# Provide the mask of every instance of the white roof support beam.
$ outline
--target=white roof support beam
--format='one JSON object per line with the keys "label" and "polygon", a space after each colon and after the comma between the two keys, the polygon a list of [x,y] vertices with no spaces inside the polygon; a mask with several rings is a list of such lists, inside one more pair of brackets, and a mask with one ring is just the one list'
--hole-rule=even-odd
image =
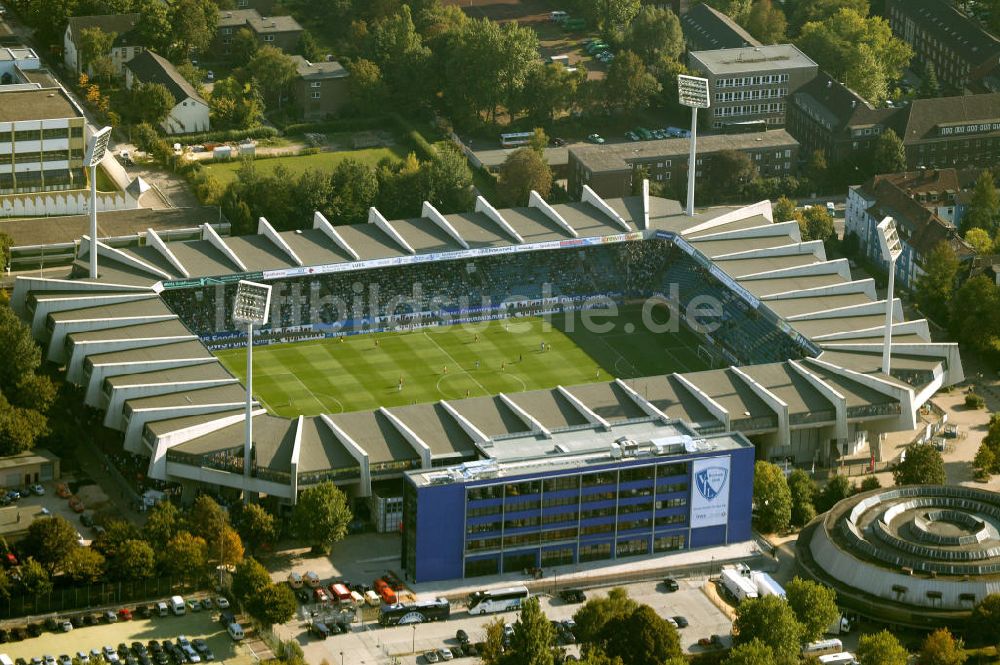
{"label": "white roof support beam", "polygon": [[258,221],[257,235],[263,235],[284,253],[298,266],[304,266],[303,262],[287,243],[273,227],[264,217],[260,217]]}
{"label": "white roof support beam", "polygon": [[730,424],[731,418],[729,412],[705,392],[681,374],[674,373],[670,375],[687,389],[695,398],[699,400],[711,414],[724,424],[726,430],[730,430]]}
{"label": "white roof support beam", "polygon": [[641,195],[642,203],[642,230],[649,230],[650,208],[650,204],[649,179],[643,179]]}
{"label": "white roof support beam", "polygon": [[444,400],[440,400],[438,403],[459,425],[468,436],[477,444],[483,446],[487,446],[492,445],[491,440],[469,420],[455,409],[451,404]]}
{"label": "white roof support beam", "polygon": [[664,422],[670,421],[668,415],[657,407],[651,402],[629,386],[626,382],[619,378],[615,378],[615,384],[627,394],[635,403],[640,408],[649,416],[658,418]]}
{"label": "white roof support beam", "polygon": [[530,193],[528,207],[537,209],[543,213],[547,218],[554,222],[570,235],[571,237],[576,238],[579,236],[576,230],[544,200],[539,193],[533,190]]}
{"label": "white roof support beam", "polygon": [[416,254],[415,250],[375,207],[369,207],[368,223],[373,224],[385,233],[399,246],[405,251],[410,254]]}
{"label": "white roof support beam", "polygon": [[558,392],[568,401],[592,424],[600,427],[605,430],[611,430],[610,423],[587,406],[582,401],[561,385],[557,385]]}
{"label": "white roof support beam", "polygon": [[763,225],[746,228],[703,234],[688,239],[692,243],[705,240],[724,240],[748,238],[788,236],[793,238],[797,242],[801,242],[801,231],[796,221],[792,221]]}
{"label": "white roof support beam", "polygon": [[[884,333],[885,325],[881,324],[869,328],[811,336],[814,342],[821,342],[821,346],[825,346],[829,342],[841,340],[847,340],[867,337],[880,336]],[[893,335],[906,334],[916,334],[927,341],[931,340],[928,323],[925,318],[916,320],[894,323],[892,329]]]}
{"label": "white roof support beam", "polygon": [[11,297],[11,306],[17,314],[24,316],[28,292],[63,291],[82,292],[93,291],[95,296],[104,291],[133,291],[137,293],[154,294],[155,290],[147,286],[123,285],[101,282],[91,282],[63,279],[53,279],[41,277],[19,276],[14,283],[14,288]]}
{"label": "white roof support beam", "polygon": [[515,402],[510,397],[503,393],[499,393],[497,397],[509,408],[530,428],[532,432],[542,434],[545,438],[550,439],[552,435],[550,431],[545,427],[533,416]]}
{"label": "white roof support beam", "polygon": [[154,229],[148,228],[146,234],[146,244],[157,250],[184,278],[190,278],[190,273],[180,260],[174,254]]}
{"label": "white roof support beam", "polygon": [[[810,254],[820,261],[825,261],[826,257],[822,241],[797,242],[773,247],[744,250],[722,254],[714,254],[709,257],[715,260],[727,260],[745,258],[758,258],[803,255]],[[705,238],[698,238],[694,243],[697,248],[697,242]]]}
{"label": "white roof support beam", "polygon": [[729,368],[740,379],[763,401],[774,411],[778,419],[778,429],[779,445],[785,446],[790,444],[789,409],[788,404],[738,367]]}
{"label": "white roof support beam", "polygon": [[355,260],[360,260],[359,254],[346,241],[330,222],[326,219],[324,215],[318,211],[314,212],[313,228],[321,231],[339,247]]}
{"label": "white roof support beam", "polygon": [[739,208],[723,214],[689,228],[683,230],[681,234],[686,236],[722,226],[731,222],[745,219],[757,215],[761,215],[771,223],[773,220],[771,203],[768,199],[760,202]]}
{"label": "white roof support beam", "polygon": [[96,251],[99,255],[113,260],[166,280],[174,279],[172,275],[138,258],[120,250],[109,246],[99,240],[96,243],[96,248],[92,247],[90,235],[83,235],[80,240],[78,256],[89,256],[90,251]]}
{"label": "white roof support beam", "polygon": [[297,503],[298,487],[298,467],[301,454],[303,424],[304,418],[301,414],[296,420],[296,429],[294,437],[290,460],[290,465],[291,471],[290,475],[291,489],[291,494],[293,498],[293,504]]}
{"label": "white roof support beam", "polygon": [[249,272],[249,270],[245,264],[225,242],[212,226],[206,224],[201,225],[203,240],[208,240],[212,245],[226,256],[240,271]]}
{"label": "white roof support beam", "polygon": [[899,403],[901,411],[896,425],[901,429],[912,430],[917,427],[917,419],[915,395],[913,388],[873,375],[859,372],[835,365],[817,358],[806,358],[803,363],[824,369],[829,372],[850,379],[882,394],[896,399]]}
{"label": "white roof support beam", "polygon": [[380,407],[377,411],[387,418],[400,433],[411,445],[421,459],[421,466],[424,470],[432,468],[432,452],[429,446],[411,429],[400,418],[384,407]]}
{"label": "white roof support beam", "polygon": [[[832,309],[823,309],[807,313],[785,317],[785,321],[815,320],[850,317],[876,315],[885,312],[886,300]],[[902,321],[904,317],[900,299],[894,297],[893,304],[893,321]]]}
{"label": "white roof support beam", "polygon": [[843,282],[817,287],[769,293],[759,296],[762,301],[773,301],[834,295],[857,294],[864,294],[872,300],[877,299],[874,279],[868,279]]}
{"label": "white roof support beam", "polygon": [[475,212],[480,213],[485,215],[495,223],[512,238],[519,244],[524,244],[524,239],[514,228],[499,212],[499,211],[482,196],[477,195],[475,205]]}
{"label": "white roof support beam", "polygon": [[592,205],[626,231],[632,231],[632,229],[624,219],[605,201],[591,188],[588,185],[584,185],[582,190],[581,201]]}
{"label": "white roof support beam", "polygon": [[838,274],[846,281],[850,281],[852,277],[849,263],[847,259],[837,259],[823,262],[819,261],[804,265],[759,272],[755,273],[737,274],[735,266],[730,267],[730,272],[735,273],[731,276],[740,279],[765,279],[817,275]]}
{"label": "white roof support beam", "polygon": [[469,249],[468,243],[458,232],[450,222],[428,201],[423,201],[422,207],[421,216],[432,221],[440,228],[456,241],[459,245],[465,249]]}
{"label": "white roof support beam", "polygon": [[840,441],[846,441],[848,434],[848,426],[846,412],[846,397],[817,375],[811,372],[797,361],[789,360],[789,364],[792,369],[809,383],[829,401],[835,410],[835,437]]}
{"label": "white roof support beam", "polygon": [[[952,385],[965,381],[965,376],[957,343],[905,343],[894,342],[892,346],[892,352],[901,354],[939,360],[947,363],[946,376],[946,385]],[[821,348],[839,351],[846,351],[865,352],[874,354],[882,352],[883,343],[852,343],[848,341],[833,343],[822,343]]]}
{"label": "white roof support beam", "polygon": [[326,414],[320,416],[321,421],[334,435],[344,446],[348,452],[358,463],[360,467],[360,483],[362,492],[361,496],[371,496],[371,476],[369,455],[365,449],[361,446]]}

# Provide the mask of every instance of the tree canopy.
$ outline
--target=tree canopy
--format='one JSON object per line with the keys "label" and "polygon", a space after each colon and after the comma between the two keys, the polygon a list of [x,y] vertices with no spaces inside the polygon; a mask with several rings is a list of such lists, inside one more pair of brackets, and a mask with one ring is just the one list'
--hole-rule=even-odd
{"label": "tree canopy", "polygon": [[795,577],[785,586],[787,602],[798,620],[802,625],[802,640],[807,641],[812,641],[820,639],[826,630],[839,617],[839,610],[836,604],[836,593],[833,588],[808,580]]}
{"label": "tree canopy", "polygon": [[963,641],[955,638],[947,628],[940,628],[926,636],[921,646],[919,654],[919,665],[963,665],[968,658],[968,654],[965,652]]}
{"label": "tree canopy", "polygon": [[859,639],[856,654],[859,665],[906,665],[908,658],[908,653],[893,634],[885,629],[877,633],[862,635]]}
{"label": "tree canopy", "polygon": [[780,467],[772,463],[760,460],[755,463],[753,491],[754,512],[758,528],[765,533],[774,533],[786,530],[790,526],[792,504],[790,491],[783,472]]}
{"label": "tree canopy", "polygon": [[904,460],[897,464],[893,471],[893,477],[896,485],[929,484],[946,484],[946,478],[943,459],[937,448],[930,444],[912,443],[905,450],[906,454]]}
{"label": "tree canopy", "polygon": [[992,173],[984,168],[977,179],[968,208],[961,218],[960,223],[962,231],[973,228],[979,228],[985,230],[990,237],[996,237],[1000,223],[1000,192],[997,188]]}
{"label": "tree canopy", "polygon": [[803,635],[803,626],[798,620],[789,603],[777,596],[770,595],[742,601],[736,609],[736,618],[734,623],[735,645],[747,644],[756,638],[773,650],[776,664],[787,665],[797,662]]}
{"label": "tree canopy", "polygon": [[552,187],[552,173],[545,159],[535,151],[529,148],[520,148],[509,155],[501,166],[498,183],[498,191],[505,204],[509,206],[527,206],[529,195],[532,190],[536,191],[544,198],[548,196]]}
{"label": "tree canopy", "polygon": [[343,539],[347,532],[347,527],[353,517],[345,496],[341,490],[331,482],[327,481],[308,488],[301,492],[292,516],[292,528],[302,538],[311,544],[318,550],[329,551],[335,543]]}
{"label": "tree canopy", "polygon": [[955,293],[957,277],[960,265],[957,255],[949,243],[941,241],[926,255],[923,274],[918,277],[916,285],[916,300],[922,312],[939,323],[947,323],[950,303]]}

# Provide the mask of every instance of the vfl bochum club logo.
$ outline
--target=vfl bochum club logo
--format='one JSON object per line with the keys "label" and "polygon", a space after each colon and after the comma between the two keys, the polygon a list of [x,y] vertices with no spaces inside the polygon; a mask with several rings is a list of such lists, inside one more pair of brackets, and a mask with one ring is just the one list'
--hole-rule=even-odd
{"label": "vfl bochum club logo", "polygon": [[696,487],[703,498],[707,501],[713,501],[721,493],[725,486],[728,476],[728,470],[723,467],[709,467],[698,472],[695,477]]}

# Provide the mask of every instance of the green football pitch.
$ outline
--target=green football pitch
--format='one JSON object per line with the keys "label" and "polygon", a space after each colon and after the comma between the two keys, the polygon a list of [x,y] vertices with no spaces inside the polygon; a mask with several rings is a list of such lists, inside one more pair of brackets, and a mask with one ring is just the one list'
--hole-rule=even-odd
{"label": "green football pitch", "polygon": [[[698,338],[691,333],[653,333],[643,326],[639,311],[629,310],[613,318],[593,319],[613,328],[597,333],[586,329],[579,315],[555,316],[550,322],[538,317],[436,327],[407,332],[370,334],[259,347],[254,349],[254,393],[266,408],[282,417],[351,411],[523,391],[607,380],[706,369],[706,365],[697,353]],[[245,349],[232,349],[216,353],[225,366],[241,380],[245,378]]]}

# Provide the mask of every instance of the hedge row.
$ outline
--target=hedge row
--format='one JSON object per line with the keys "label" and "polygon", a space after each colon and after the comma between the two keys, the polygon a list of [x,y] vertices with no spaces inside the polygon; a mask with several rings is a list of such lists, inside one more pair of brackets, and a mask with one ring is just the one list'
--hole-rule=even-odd
{"label": "hedge row", "polygon": [[318,133],[339,132],[360,131],[370,129],[376,129],[383,125],[385,118],[381,116],[368,116],[370,117],[344,118],[319,122],[291,124],[284,129],[286,136],[301,135],[308,133]]}
{"label": "hedge row", "polygon": [[178,142],[190,145],[209,142],[225,142],[238,141],[244,139],[258,139],[273,138],[279,135],[279,131],[273,127],[267,126],[260,126],[255,128],[244,129],[222,130],[199,133],[172,135],[165,138],[172,143]]}
{"label": "hedge row", "polygon": [[426,161],[437,161],[439,157],[436,150],[408,120],[396,112],[388,114],[389,118],[393,120],[400,132],[405,135],[416,152],[418,157]]}

